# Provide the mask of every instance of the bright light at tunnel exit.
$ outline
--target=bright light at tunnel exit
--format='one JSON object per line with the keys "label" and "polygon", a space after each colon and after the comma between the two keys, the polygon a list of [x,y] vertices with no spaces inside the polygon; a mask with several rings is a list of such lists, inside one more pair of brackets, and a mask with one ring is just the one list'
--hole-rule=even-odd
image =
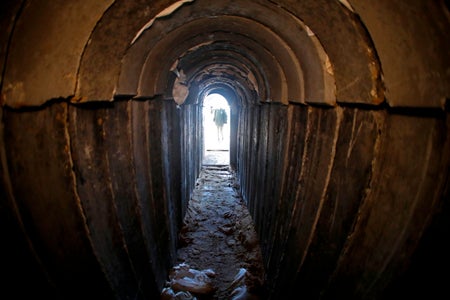
{"label": "bright light at tunnel exit", "polygon": [[[230,137],[230,108],[226,99],[221,94],[211,94],[206,96],[203,102],[203,119],[204,141],[204,147],[205,151],[229,151]],[[223,114],[225,111],[225,117]],[[224,126],[221,126],[222,122]]]}

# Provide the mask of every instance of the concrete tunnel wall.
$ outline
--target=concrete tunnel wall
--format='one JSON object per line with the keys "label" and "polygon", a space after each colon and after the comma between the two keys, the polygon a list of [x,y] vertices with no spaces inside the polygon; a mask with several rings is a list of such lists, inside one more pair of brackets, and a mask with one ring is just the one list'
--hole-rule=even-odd
{"label": "concrete tunnel wall", "polygon": [[450,92],[449,9],[446,1],[288,1],[120,1],[33,1],[4,1],[1,5],[1,104],[0,157],[2,251],[1,258],[5,289],[20,297],[30,294],[53,298],[153,299],[158,295],[175,257],[178,229],[201,166],[201,105],[204,95],[217,91],[226,96],[232,107],[231,163],[237,171],[242,193],[252,215],[260,240],[267,272],[268,298],[377,299],[410,295],[432,296],[444,293],[448,275],[436,276],[447,262],[450,139],[448,105]]}

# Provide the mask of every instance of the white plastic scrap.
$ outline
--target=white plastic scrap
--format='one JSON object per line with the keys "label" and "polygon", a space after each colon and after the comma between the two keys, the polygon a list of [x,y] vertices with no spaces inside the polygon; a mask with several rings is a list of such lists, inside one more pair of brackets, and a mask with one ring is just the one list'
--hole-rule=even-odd
{"label": "white plastic scrap", "polygon": [[[170,281],[168,283],[169,287],[166,287],[163,291],[163,296],[167,297],[162,299],[197,299],[192,295],[206,295],[214,293],[217,289],[213,286],[211,278],[215,277],[215,272],[210,269],[203,270],[201,271],[190,268],[188,264],[183,263],[174,267],[169,277]],[[187,298],[179,298],[182,296]]]}

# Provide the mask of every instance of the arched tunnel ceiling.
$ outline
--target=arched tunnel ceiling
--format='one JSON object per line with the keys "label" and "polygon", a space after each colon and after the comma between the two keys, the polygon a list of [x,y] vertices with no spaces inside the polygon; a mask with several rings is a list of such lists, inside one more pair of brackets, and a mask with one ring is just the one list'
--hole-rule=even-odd
{"label": "arched tunnel ceiling", "polygon": [[[169,67],[184,55],[203,57],[198,63],[215,58],[210,54],[191,54],[198,51],[214,51],[216,46],[225,51],[229,51],[229,58],[233,60],[233,54],[243,57],[247,56],[247,60],[239,63],[239,57],[234,64],[245,64],[248,59],[258,66],[252,70],[265,69],[261,74],[251,73],[250,77],[267,79],[264,83],[259,83],[260,89],[268,92],[260,95],[262,101],[295,102],[306,102],[302,85],[306,84],[306,101],[334,104],[334,82],[323,75],[328,60],[320,45],[307,35],[304,25],[284,11],[283,22],[277,21],[277,12],[263,7],[256,15],[266,16],[260,20],[247,16],[248,12],[244,9],[217,8],[215,15],[210,10],[210,4],[207,8],[206,2],[177,11],[172,18],[156,22],[138,38],[124,57],[117,94],[133,95],[138,94],[139,97],[151,97],[157,94],[163,94],[168,77]],[[139,88],[136,76],[141,65],[143,70],[140,74]],[[289,37],[289,32],[298,32],[295,38]],[[242,4],[236,7],[246,7]],[[326,98],[323,94],[330,95]]]}
{"label": "arched tunnel ceiling", "polygon": [[[135,71],[134,76],[142,76],[140,60],[127,61],[127,56],[138,57],[131,54],[139,43],[139,37],[133,45],[134,39],[150,20],[172,5],[176,10],[155,20],[150,28],[144,31],[141,38],[154,32],[181,30],[190,22],[204,18],[208,19],[201,31],[193,27],[191,34],[193,41],[216,24],[238,17],[245,18],[251,27],[262,26],[268,30],[260,30],[261,36],[257,42],[264,47],[274,46],[269,33],[274,33],[285,46],[280,49],[291,50],[297,59],[303,76],[304,96],[284,99],[268,99],[283,102],[289,101],[333,104],[335,102],[378,104],[385,100],[391,106],[420,107],[443,107],[444,101],[450,95],[448,51],[450,46],[446,39],[448,24],[448,12],[444,4],[434,5],[426,1],[419,1],[393,4],[389,1],[379,1],[375,4],[367,1],[349,1],[352,6],[336,1],[216,1],[212,2],[203,0],[189,1],[92,1],[87,3],[35,0],[22,2],[22,7],[17,5],[7,17],[14,20],[13,12],[18,12],[17,22],[5,32],[12,32],[12,38],[4,34],[2,52],[6,54],[2,83],[2,103],[12,107],[40,105],[51,99],[63,97],[75,102],[84,101],[112,100],[122,94],[120,74],[127,68]],[[329,78],[321,78],[323,92],[320,99],[308,96],[308,91],[321,90],[317,80],[309,80],[319,74]],[[160,36],[153,45],[141,45],[141,59],[147,59],[146,54],[165,37]],[[186,40],[184,51],[194,46]],[[280,62],[285,59],[285,54],[274,58]],[[198,44],[208,39],[206,35],[198,39]],[[258,35],[256,31],[254,36],[246,33],[249,40]],[[287,75],[287,80],[296,81],[291,75]],[[236,28],[227,31],[231,36]],[[172,55],[183,52],[181,48]],[[387,89],[385,99],[383,86]]]}
{"label": "arched tunnel ceiling", "polygon": [[6,104],[16,107],[40,105],[52,98],[67,97],[74,94],[77,73],[82,54],[94,27],[105,11],[112,4],[114,0],[84,1],[68,1],[58,0],[54,1],[36,0],[34,1],[22,1],[22,7],[17,11],[21,11],[12,29],[13,35],[10,44],[2,42],[2,45],[9,46],[2,88],[2,95]]}
{"label": "arched tunnel ceiling", "polygon": [[387,100],[390,106],[429,107],[443,107],[445,99],[449,99],[450,93],[450,42],[449,25],[450,15],[448,9],[443,0],[433,1],[393,1],[385,0],[379,1],[357,0],[349,0],[355,10],[365,25],[376,47],[379,58],[382,64]]}

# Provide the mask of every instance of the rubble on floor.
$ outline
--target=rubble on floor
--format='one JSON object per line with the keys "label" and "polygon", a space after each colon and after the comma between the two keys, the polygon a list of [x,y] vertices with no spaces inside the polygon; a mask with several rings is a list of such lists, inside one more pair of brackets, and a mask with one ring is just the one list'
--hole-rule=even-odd
{"label": "rubble on floor", "polygon": [[180,234],[177,265],[171,269],[169,279],[160,298],[166,300],[173,299],[231,299],[235,300],[252,299],[264,299],[264,271],[259,243],[250,215],[238,191],[234,175],[228,166],[205,166],[200,175],[190,201]]}

